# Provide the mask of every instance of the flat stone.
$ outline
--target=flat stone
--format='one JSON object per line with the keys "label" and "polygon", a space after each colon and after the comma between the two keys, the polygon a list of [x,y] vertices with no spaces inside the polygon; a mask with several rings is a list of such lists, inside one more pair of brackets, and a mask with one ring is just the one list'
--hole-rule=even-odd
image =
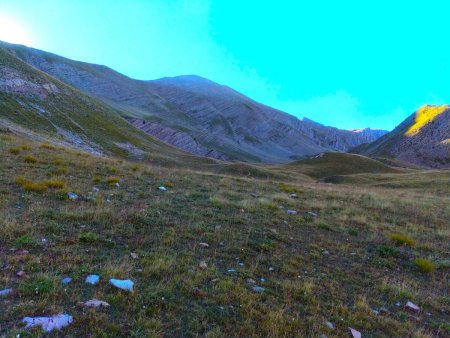
{"label": "flat stone", "polygon": [[87,276],[85,282],[92,285],[96,285],[99,281],[99,277],[98,275],[94,275],[92,274]]}
{"label": "flat stone", "polygon": [[360,332],[350,327],[349,328],[349,329],[351,333],[353,338],[362,338],[362,336]]}
{"label": "flat stone", "polygon": [[327,320],[326,325],[329,329],[334,330],[335,328],[333,324],[333,322],[332,324],[329,320],[328,322]]}
{"label": "flat stone", "polygon": [[265,288],[263,287],[257,286],[255,286],[252,288],[254,292],[261,293],[265,291]]}
{"label": "flat stone", "polygon": [[62,279],[61,282],[63,284],[68,284],[72,282],[72,278],[68,277],[66,277]]}
{"label": "flat stone", "polygon": [[408,301],[405,306],[406,309],[413,312],[419,312],[420,310],[420,308],[415,304],[410,301]]}

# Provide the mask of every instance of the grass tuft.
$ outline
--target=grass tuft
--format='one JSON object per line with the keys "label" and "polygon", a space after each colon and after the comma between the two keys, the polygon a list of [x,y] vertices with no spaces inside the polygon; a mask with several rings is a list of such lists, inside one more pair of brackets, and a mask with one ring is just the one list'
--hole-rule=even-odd
{"label": "grass tuft", "polygon": [[63,181],[59,179],[51,179],[43,182],[48,188],[59,189],[65,188],[64,187],[65,185],[64,181]]}
{"label": "grass tuft", "polygon": [[38,162],[37,161],[37,160],[34,156],[30,155],[28,155],[24,157],[24,162],[26,163],[30,163],[30,164]]}
{"label": "grass tuft", "polygon": [[424,273],[429,273],[435,270],[435,266],[431,260],[423,258],[418,258],[414,260],[414,264],[418,270]]}
{"label": "grass tuft", "polygon": [[393,233],[389,235],[389,237],[393,243],[397,244],[395,245],[413,246],[415,243],[415,241],[409,236],[404,234],[398,233]]}

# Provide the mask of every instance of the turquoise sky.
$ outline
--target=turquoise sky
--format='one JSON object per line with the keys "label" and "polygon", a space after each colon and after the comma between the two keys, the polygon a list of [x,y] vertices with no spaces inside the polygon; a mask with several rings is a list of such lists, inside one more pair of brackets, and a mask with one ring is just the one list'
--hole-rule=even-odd
{"label": "turquoise sky", "polygon": [[234,88],[256,100],[300,117],[304,116],[325,124],[345,128],[367,127],[389,129],[394,127],[421,105],[449,103],[450,53],[448,15],[450,11],[450,1],[316,1],[152,0],[145,1],[59,0],[0,0],[0,29],[3,21],[11,19],[23,29],[31,46],[75,59],[107,65],[131,77],[142,79],[149,79],[186,74],[197,74]]}

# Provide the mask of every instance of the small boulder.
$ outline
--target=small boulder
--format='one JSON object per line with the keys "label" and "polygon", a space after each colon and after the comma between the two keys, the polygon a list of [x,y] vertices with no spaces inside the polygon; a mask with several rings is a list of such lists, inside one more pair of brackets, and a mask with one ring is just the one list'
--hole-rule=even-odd
{"label": "small boulder", "polygon": [[72,282],[72,278],[68,277],[66,277],[62,279],[61,282],[63,284],[68,284]]}
{"label": "small boulder", "polygon": [[110,305],[110,304],[104,301],[102,301],[97,299],[93,299],[86,302],[82,303],[83,306],[88,307],[94,308],[105,307],[109,307]]}
{"label": "small boulder", "polygon": [[360,332],[350,327],[349,328],[349,329],[351,333],[353,338],[361,338],[362,336]]}
{"label": "small boulder", "polygon": [[263,287],[257,286],[255,286],[252,288],[254,292],[259,293],[261,293],[265,291],[265,288]]}
{"label": "small boulder", "polygon": [[408,301],[405,306],[405,309],[411,312],[419,312],[420,310],[420,308],[415,304],[410,301]]}
{"label": "small boulder", "polygon": [[23,278],[26,274],[25,271],[22,270],[18,272],[17,273],[16,275],[21,278],[22,276]]}
{"label": "small boulder", "polygon": [[208,248],[209,246],[209,244],[202,242],[198,244],[200,245],[199,246],[203,248]]}
{"label": "small boulder", "polygon": [[99,276],[97,275],[92,274],[87,276],[85,282],[92,285],[96,285],[99,281]]}
{"label": "small boulder", "polygon": [[138,259],[138,255],[135,253],[131,253],[130,256],[134,259]]}
{"label": "small boulder", "polygon": [[50,332],[54,330],[61,330],[62,328],[67,326],[73,322],[73,317],[69,315],[65,314],[61,314],[48,317],[24,317],[22,321],[26,324],[25,329],[34,327],[41,326],[45,332]]}
{"label": "small boulder", "polygon": [[76,193],[72,192],[68,192],[67,195],[70,200],[74,200],[73,201],[78,199],[78,195]]}
{"label": "small boulder", "polygon": [[124,280],[114,279],[110,279],[110,284],[120,289],[131,292],[133,291],[134,282],[133,282],[130,280]]}
{"label": "small boulder", "polygon": [[287,213],[293,215],[297,214],[297,211],[295,210],[287,210]]}
{"label": "small boulder", "polygon": [[8,288],[6,289],[0,290],[0,296],[6,296],[12,293],[13,291],[13,289],[12,288]]}
{"label": "small boulder", "polygon": [[202,261],[199,263],[199,267],[203,270],[206,270],[208,267],[207,263],[205,262],[207,261]]}
{"label": "small boulder", "polygon": [[164,186],[160,186],[159,185],[158,190],[163,191],[167,191],[167,188]]}
{"label": "small boulder", "polygon": [[335,328],[333,324],[333,322],[332,324],[329,320],[328,322],[327,320],[326,325],[330,330],[334,330]]}

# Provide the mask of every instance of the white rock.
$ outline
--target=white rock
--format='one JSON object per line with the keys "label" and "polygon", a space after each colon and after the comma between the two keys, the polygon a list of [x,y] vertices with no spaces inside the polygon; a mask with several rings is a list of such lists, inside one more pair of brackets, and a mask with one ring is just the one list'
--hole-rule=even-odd
{"label": "white rock", "polygon": [[419,312],[420,310],[420,308],[415,304],[409,301],[408,301],[405,306],[406,308],[407,309],[415,312]]}
{"label": "white rock", "polygon": [[287,210],[288,215],[289,214],[293,214],[293,215],[297,214],[297,211],[293,210]]}
{"label": "white rock", "polygon": [[265,291],[265,288],[263,287],[258,286],[254,286],[253,289],[254,292],[261,293]]}
{"label": "white rock", "polygon": [[83,306],[88,307],[96,308],[103,307],[109,307],[110,305],[110,304],[104,301],[102,301],[97,299],[93,299],[83,303],[82,302]]}
{"label": "white rock", "polygon": [[126,291],[132,292],[133,290],[134,283],[130,280],[124,280],[114,279],[110,279],[109,281],[111,285]]}
{"label": "white rock", "polygon": [[22,321],[26,324],[25,328],[32,328],[37,326],[41,326],[45,332],[50,332],[54,330],[54,329],[61,330],[62,328],[67,326],[73,322],[73,317],[69,315],[65,314],[61,314],[48,317],[24,317]]}
{"label": "white rock", "polygon": [[350,327],[349,328],[349,329],[351,333],[353,338],[362,338],[362,336],[360,332]]}
{"label": "white rock", "polygon": [[160,186],[158,189],[161,191],[167,191],[167,188],[164,186]]}
{"label": "white rock", "polygon": [[138,257],[139,256],[135,253],[131,253],[130,255],[133,259],[137,259]]}
{"label": "white rock", "polygon": [[13,292],[13,289],[12,288],[8,288],[6,289],[0,290],[0,296],[5,296]]}
{"label": "white rock", "polygon": [[209,244],[202,242],[198,244],[200,245],[199,246],[204,248],[208,248],[209,246]]}
{"label": "white rock", "polygon": [[99,281],[99,277],[100,276],[96,275],[91,274],[93,275],[88,275],[86,278],[85,282],[89,284],[94,285],[98,283]]}
{"label": "white rock", "polygon": [[326,325],[329,329],[334,330],[335,328],[333,324],[333,322],[332,324],[329,320],[328,322],[327,320]]}
{"label": "white rock", "polygon": [[204,270],[206,270],[208,267],[206,262],[205,261],[201,261],[199,264],[199,267]]}
{"label": "white rock", "polygon": [[68,192],[67,195],[70,200],[74,200],[78,199],[78,195],[76,193],[72,192]]}

